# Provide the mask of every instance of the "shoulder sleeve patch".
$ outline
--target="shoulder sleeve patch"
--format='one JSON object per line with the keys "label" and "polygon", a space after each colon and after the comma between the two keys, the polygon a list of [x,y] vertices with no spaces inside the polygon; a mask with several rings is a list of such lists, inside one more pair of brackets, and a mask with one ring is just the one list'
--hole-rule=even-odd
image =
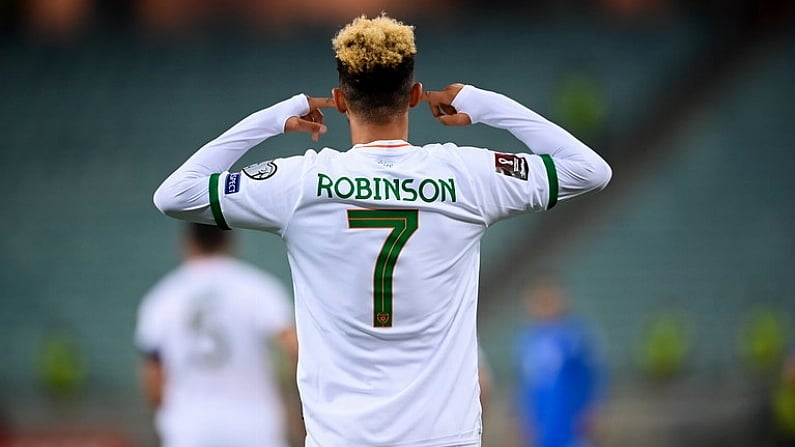
{"label": "shoulder sleeve patch", "polygon": [[277,170],[277,166],[274,161],[267,161],[251,165],[243,169],[243,172],[249,177],[255,180],[264,180],[271,177],[275,174]]}
{"label": "shoulder sleeve patch", "polygon": [[240,190],[240,184],[241,174],[238,172],[228,173],[225,180],[225,195],[236,193]]}
{"label": "shoulder sleeve patch", "polygon": [[495,168],[496,172],[505,175],[522,180],[526,181],[528,177],[528,168],[526,159],[522,157],[512,154],[498,153],[494,153],[495,159]]}

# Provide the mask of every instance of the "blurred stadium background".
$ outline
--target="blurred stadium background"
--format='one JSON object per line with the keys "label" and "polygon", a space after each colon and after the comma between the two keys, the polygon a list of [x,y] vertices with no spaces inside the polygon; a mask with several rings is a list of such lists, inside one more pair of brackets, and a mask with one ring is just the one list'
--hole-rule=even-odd
{"label": "blurred stadium background", "polygon": [[[795,3],[785,0],[598,0],[534,1],[260,0],[5,0],[0,3],[0,164],[9,177],[3,207],[0,331],[0,445],[52,445],[52,439],[76,439],[71,445],[154,445],[150,413],[139,394],[132,336],[138,301],[152,283],[179,261],[176,242],[180,224],[161,216],[150,202],[155,187],[192,151],[247,114],[297,92],[324,96],[335,83],[336,73],[329,40],[338,27],[360,13],[386,12],[416,25],[419,50],[417,77],[431,90],[458,81],[502,91],[570,129],[605,156],[614,168],[614,179],[605,194],[540,215],[529,215],[496,225],[483,242],[480,330],[484,352],[494,373],[496,388],[488,409],[484,446],[512,446],[512,338],[522,319],[519,302],[524,287],[540,272],[557,272],[572,291],[575,309],[600,328],[610,371],[610,392],[599,429],[602,446],[762,446],[782,443],[795,415],[775,404],[781,365],[795,335],[795,203],[792,184],[795,132]],[[421,108],[412,112],[412,142],[453,141],[511,152],[521,149],[509,135],[480,126],[463,129],[443,129]],[[239,233],[241,256],[291,281],[281,241],[272,235]],[[240,163],[301,153],[311,142],[304,136],[290,135],[268,142]],[[338,148],[349,147],[347,128],[341,116],[328,116],[330,130],[321,143]]]}

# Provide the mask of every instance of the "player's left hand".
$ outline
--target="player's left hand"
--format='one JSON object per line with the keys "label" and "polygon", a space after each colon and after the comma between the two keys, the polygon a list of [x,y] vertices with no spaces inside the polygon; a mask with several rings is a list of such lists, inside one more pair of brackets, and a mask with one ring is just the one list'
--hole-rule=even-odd
{"label": "player's left hand", "polygon": [[422,100],[427,101],[429,105],[431,112],[436,119],[444,125],[449,126],[466,126],[472,124],[471,118],[468,114],[458,111],[451,105],[454,99],[464,86],[464,84],[456,83],[449,85],[440,91],[424,91]]}
{"label": "player's left hand", "polygon": [[304,132],[312,134],[312,140],[316,143],[319,139],[319,135],[327,133],[327,127],[323,124],[324,118],[321,108],[336,107],[332,98],[316,98],[307,96],[310,107],[310,111],[306,114],[301,116],[294,116],[289,118],[285,123],[284,133],[291,132]]}

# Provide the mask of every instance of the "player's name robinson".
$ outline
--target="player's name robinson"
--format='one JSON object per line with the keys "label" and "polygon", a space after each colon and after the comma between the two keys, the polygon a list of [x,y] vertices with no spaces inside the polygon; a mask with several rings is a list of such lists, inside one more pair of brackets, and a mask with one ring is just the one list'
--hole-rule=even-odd
{"label": "player's name robinson", "polygon": [[423,178],[425,179],[405,178],[363,177],[349,177],[343,176],[335,178],[323,173],[317,173],[317,196],[331,198],[384,201],[389,200],[396,200],[413,202],[419,200],[426,202],[456,202],[456,186],[453,178],[443,179]]}

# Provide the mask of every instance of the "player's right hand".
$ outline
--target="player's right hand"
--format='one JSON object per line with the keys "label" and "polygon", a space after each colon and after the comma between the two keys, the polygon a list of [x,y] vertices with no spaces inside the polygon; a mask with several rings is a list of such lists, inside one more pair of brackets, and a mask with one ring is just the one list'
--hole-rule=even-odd
{"label": "player's right hand", "polygon": [[447,86],[444,90],[438,91],[424,91],[422,100],[427,101],[434,117],[443,124],[449,126],[464,126],[472,124],[470,116],[465,113],[460,113],[451,105],[454,99],[464,86],[464,84],[456,83]]}
{"label": "player's right hand", "polygon": [[324,118],[321,108],[336,107],[332,98],[318,98],[306,96],[309,103],[310,109],[308,113],[302,116],[291,116],[285,123],[284,132],[302,132],[311,133],[313,142],[317,142],[320,135],[327,133],[327,127],[323,124]]}

